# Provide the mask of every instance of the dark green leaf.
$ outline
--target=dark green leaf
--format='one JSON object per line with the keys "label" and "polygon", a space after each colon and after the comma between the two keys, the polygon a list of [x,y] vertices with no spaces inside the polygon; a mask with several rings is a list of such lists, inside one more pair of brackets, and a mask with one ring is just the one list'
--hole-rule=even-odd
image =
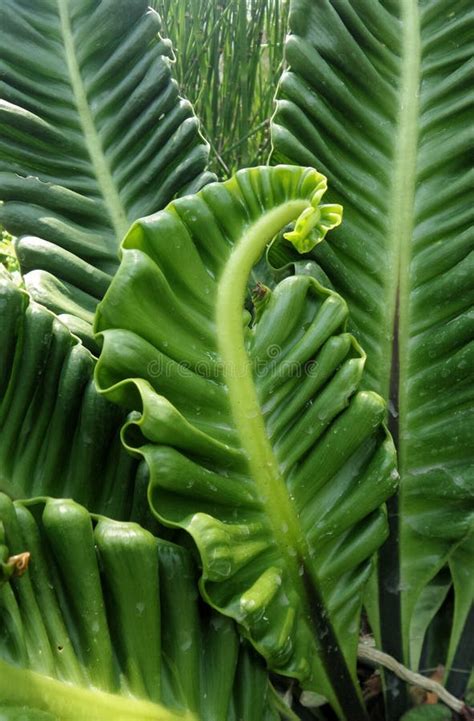
{"label": "dark green leaf", "polygon": [[[464,554],[456,551],[473,530],[474,454],[474,347],[473,336],[474,270],[470,108],[473,99],[472,68],[472,40],[468,34],[474,11],[469,0],[401,1],[292,0],[286,54],[289,69],[282,75],[273,124],[274,161],[311,165],[328,175],[331,201],[344,204],[344,222],[329,244],[318,245],[311,254],[350,306],[352,329],[368,354],[365,383],[389,400],[390,426],[399,450],[401,482],[398,505],[394,504],[391,542],[381,557],[382,624],[385,650],[400,657],[402,638],[406,662],[410,667],[409,638],[415,624],[420,645],[423,640],[415,610],[425,587],[447,563],[451,569],[458,607],[449,657],[453,654],[472,599],[472,544],[467,540]],[[402,633],[397,622],[397,596],[402,604]],[[421,645],[414,649],[415,666]]]}
{"label": "dark green leaf", "polygon": [[102,398],[95,389],[92,376],[95,360],[91,354],[52,313],[30,299],[28,294],[13,283],[6,273],[0,275],[0,489],[17,499],[39,495],[68,496],[88,505],[91,510],[117,518],[135,518],[134,498],[138,504],[144,489],[137,476],[137,461],[130,457],[121,446],[119,432],[125,417],[124,412]]}
{"label": "dark green leaf", "polygon": [[0,168],[1,192],[0,222],[15,236],[30,236],[19,240],[17,248],[22,269],[28,272],[24,281],[34,298],[56,312],[71,313],[90,323],[97,300],[101,298],[117,266],[117,249],[132,220],[164,207],[174,195],[196,191],[212,177],[205,171],[209,149],[199,132],[199,125],[190,103],[180,97],[170,69],[171,43],[159,35],[161,20],[145,0],[79,0],[37,1],[3,0],[0,9],[1,84],[0,89]]}

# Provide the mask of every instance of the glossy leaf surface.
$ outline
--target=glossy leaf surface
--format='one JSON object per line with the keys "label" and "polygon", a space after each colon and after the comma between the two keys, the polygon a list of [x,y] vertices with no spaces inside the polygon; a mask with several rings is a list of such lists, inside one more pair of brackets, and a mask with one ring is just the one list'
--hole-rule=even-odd
{"label": "glossy leaf surface", "polygon": [[413,649],[413,659],[418,659],[423,639],[415,607],[422,602],[423,589],[449,563],[456,590],[456,617],[450,653],[451,659],[472,602],[472,535],[474,512],[474,386],[474,344],[473,340],[474,264],[472,225],[472,174],[469,152],[472,142],[469,109],[472,104],[472,49],[468,29],[472,20],[472,4],[466,1],[433,2],[402,0],[397,2],[292,0],[286,54],[289,69],[282,75],[273,124],[274,161],[312,165],[328,175],[331,201],[344,203],[345,221],[330,243],[317,246],[311,254],[350,306],[352,329],[368,354],[365,384],[389,400],[391,430],[398,446],[401,488],[394,516],[391,544],[381,562],[382,614],[386,650],[399,656],[396,599],[401,591],[403,642],[407,664],[410,635],[420,639]]}
{"label": "glossy leaf surface", "polygon": [[33,718],[42,719],[41,711],[63,721],[212,721],[278,721],[279,715],[270,708],[268,679],[263,667],[245,646],[241,646],[232,622],[200,608],[196,589],[195,569],[187,550],[157,539],[137,524],[114,521],[103,517],[92,518],[84,508],[70,500],[45,499],[22,504],[0,494],[0,514],[11,553],[27,548],[33,557],[28,573],[0,588],[0,691],[2,703],[31,709]]}
{"label": "glossy leaf surface", "polygon": [[259,280],[252,269],[273,237],[291,221],[297,221],[291,239],[303,247],[309,238],[318,242],[340,219],[340,207],[320,205],[326,180],[314,170],[284,167],[243,170],[227,183],[209,185],[197,195],[175,201],[162,212],[136,223],[124,240],[120,268],[98,310],[97,325],[104,343],[95,378],[107,397],[135,411],[123,431],[124,443],[145,457],[150,473],[149,499],[161,520],[189,531],[202,555],[201,590],[212,605],[237,620],[274,671],[299,678],[304,687],[322,691],[342,716],[354,719],[365,717],[354,683],[361,592],[371,569],[371,556],[388,533],[382,503],[396,485],[393,445],[381,424],[385,409],[381,398],[371,392],[357,392],[366,357],[344,328],[348,310],[344,301],[309,277],[289,277],[272,291],[258,284],[254,291],[253,319],[243,305],[248,302],[247,285]]}
{"label": "glossy leaf surface", "polygon": [[138,510],[145,490],[137,462],[121,446],[119,433],[126,414],[98,394],[92,378],[95,361],[91,354],[53,313],[31,300],[28,294],[13,283],[6,273],[0,273],[0,452],[0,490],[16,498],[26,498],[40,495],[69,496],[87,505],[89,509],[116,518],[142,518],[142,512]]}
{"label": "glossy leaf surface", "polygon": [[0,222],[15,236],[30,236],[19,240],[17,250],[28,287],[34,298],[56,312],[67,313],[90,324],[94,310],[117,266],[117,249],[132,220],[164,207],[174,195],[198,189],[212,177],[205,171],[209,148],[202,138],[190,103],[180,97],[170,69],[171,43],[159,35],[161,20],[145,0],[37,0],[25,3],[18,0],[5,0],[0,7],[0,45],[1,67],[0,104],[0,199],[6,202],[0,209]]}

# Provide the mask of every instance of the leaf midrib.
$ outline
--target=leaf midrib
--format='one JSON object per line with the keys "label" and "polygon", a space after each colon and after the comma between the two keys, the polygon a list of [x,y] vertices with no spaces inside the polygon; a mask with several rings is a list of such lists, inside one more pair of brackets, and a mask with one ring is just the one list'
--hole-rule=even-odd
{"label": "leaf midrib", "polygon": [[[268,242],[282,227],[299,216],[302,211],[311,204],[307,201],[300,200],[289,202],[270,211],[250,228],[232,252],[219,281],[217,303],[217,338],[224,371],[224,377],[229,390],[229,398],[234,420],[260,497],[264,504],[276,536],[283,535],[285,540],[282,545],[297,547],[303,552],[306,544],[301,535],[300,524],[290,505],[286,486],[267,436],[247,353],[245,347],[242,318],[247,282],[252,268],[258,260]],[[290,565],[295,563],[288,558]]]}
{"label": "leaf midrib", "polygon": [[392,254],[392,262],[388,264],[388,320],[391,328],[385,337],[393,337],[392,343],[387,344],[385,366],[387,370],[383,379],[382,396],[391,400],[393,412],[390,425],[399,453],[399,462],[402,467],[406,457],[398,442],[401,428],[406,422],[408,354],[410,299],[410,267],[414,217],[416,170],[418,139],[419,93],[421,54],[420,29],[418,3],[411,0],[402,0],[401,15],[402,48],[400,74],[399,112],[394,147],[392,184],[390,194],[392,198],[388,219],[388,247]]}
{"label": "leaf midrib", "polygon": [[350,711],[353,720],[366,718],[343,655],[340,651],[330,621],[323,616],[325,611],[314,569],[311,551],[266,432],[262,411],[257,396],[250,360],[246,352],[243,320],[242,316],[248,279],[254,266],[261,256],[266,246],[278,232],[311,205],[309,201],[300,199],[288,202],[268,212],[248,229],[232,252],[219,281],[216,306],[217,310],[216,324],[218,348],[222,362],[223,376],[228,388],[232,415],[262,504],[292,583],[298,594],[304,613],[315,637],[326,636],[326,643],[321,645],[321,653],[325,661],[326,672],[336,691],[335,703]]}
{"label": "leaf midrib", "polygon": [[[412,240],[414,224],[415,190],[418,135],[420,69],[421,63],[420,21],[417,0],[401,0],[401,44],[399,110],[394,148],[392,182],[390,190],[391,202],[388,219],[387,247],[390,260],[387,264],[386,326],[381,335],[389,340],[385,347],[385,357],[382,363],[381,393],[389,402],[388,426],[397,448],[399,468],[402,485],[406,459],[406,447],[404,443],[407,413],[408,362],[410,310],[410,269]],[[379,569],[383,569],[379,591],[379,599],[382,617],[380,623],[383,647],[394,657],[403,658],[400,596],[393,593],[391,587],[398,586],[400,579],[398,496],[394,496],[388,503],[389,540],[379,551]],[[405,708],[405,688],[392,678],[393,697],[389,691],[387,698],[387,715],[396,719]],[[389,579],[389,583],[384,583],[382,579]]]}
{"label": "leaf midrib", "polygon": [[[87,149],[96,178],[116,236],[116,240],[111,247],[115,254],[119,243],[125,235],[130,225],[125,208],[122,203],[107,160],[98,131],[97,131],[78,63],[69,13],[69,0],[57,0],[60,19],[60,26],[64,47],[67,66],[72,89]],[[109,243],[108,238],[104,237],[104,241]]]}

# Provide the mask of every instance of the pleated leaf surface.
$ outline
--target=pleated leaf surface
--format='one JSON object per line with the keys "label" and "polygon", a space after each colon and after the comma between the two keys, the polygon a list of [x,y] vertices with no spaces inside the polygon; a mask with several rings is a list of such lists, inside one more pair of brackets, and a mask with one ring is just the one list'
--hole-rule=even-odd
{"label": "pleated leaf surface", "polygon": [[205,170],[209,152],[190,103],[180,97],[170,69],[171,43],[159,35],[161,20],[145,0],[5,0],[0,7],[0,199],[6,202],[0,207],[0,221],[14,236],[21,236],[16,248],[28,287],[34,298],[56,312],[68,313],[74,330],[90,323],[92,315],[117,266],[117,249],[132,220],[163,208],[175,195],[198,189],[212,177]]}
{"label": "pleated leaf surface", "polygon": [[[450,566],[456,593],[456,615],[450,650],[451,659],[473,601],[472,572],[472,540],[474,512],[474,331],[474,279],[472,174],[472,35],[473,3],[454,0],[380,2],[335,0],[292,0],[286,54],[289,69],[282,75],[272,127],[275,161],[315,166],[328,176],[331,201],[344,203],[345,221],[330,243],[315,247],[311,255],[350,306],[352,329],[368,354],[365,385],[380,392],[389,403],[390,425],[398,450],[401,482],[398,506],[393,506],[392,540],[381,559],[382,622],[385,649],[399,657],[402,652],[398,639],[402,635],[405,659],[410,664],[420,656],[422,640],[415,605],[423,606],[422,591],[446,564]],[[397,597],[402,603],[402,634],[397,623]],[[412,661],[407,648],[412,635]],[[418,641],[413,645],[414,625]]]}
{"label": "pleated leaf surface", "polygon": [[218,609],[237,620],[273,670],[298,678],[304,687],[317,690],[328,697],[342,718],[365,718],[354,680],[361,593],[371,569],[372,555],[388,534],[383,502],[393,491],[397,480],[393,444],[382,425],[385,404],[374,392],[357,392],[366,356],[345,329],[348,308],[342,298],[322,288],[312,277],[291,277],[271,291],[258,283],[253,294],[253,317],[249,316],[247,288],[259,279],[252,270],[275,235],[292,220],[297,220],[292,240],[303,247],[310,236],[319,239],[340,220],[340,207],[319,205],[326,181],[316,170],[282,166],[244,170],[228,182],[211,184],[196,195],[174,201],[164,211],[134,224],[123,244],[120,268],[97,312],[97,326],[104,343],[95,378],[104,395],[133,411],[122,433],[125,444],[146,458],[150,474],[149,502],[162,520],[190,532],[202,556],[202,594]]}
{"label": "pleated leaf surface", "polygon": [[103,398],[96,390],[93,379],[95,358],[54,314],[32,300],[27,292],[15,285],[6,272],[0,273],[0,490],[16,498],[28,498],[43,495],[74,498],[92,510],[120,519],[145,519],[147,514],[145,500],[146,470],[122,448],[120,430],[125,418],[125,412]]}
{"label": "pleated leaf surface", "polygon": [[51,715],[47,721],[198,721],[278,721],[280,715],[270,708],[268,676],[252,651],[240,643],[232,621],[200,608],[195,580],[196,570],[188,551],[158,539],[135,523],[117,522],[101,516],[91,517],[84,507],[70,500],[48,499],[14,503],[0,493],[0,517],[11,553],[28,549],[32,556],[28,572],[0,587],[0,713],[13,714],[12,707]]}

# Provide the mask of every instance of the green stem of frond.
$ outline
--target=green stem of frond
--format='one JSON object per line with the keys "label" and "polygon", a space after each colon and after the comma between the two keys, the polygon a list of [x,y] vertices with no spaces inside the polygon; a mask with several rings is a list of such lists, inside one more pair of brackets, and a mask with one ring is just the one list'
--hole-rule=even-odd
{"label": "green stem of frond", "polygon": [[219,282],[217,301],[217,339],[234,420],[261,500],[293,585],[297,589],[315,638],[324,635],[328,638],[327,647],[331,649],[325,659],[326,672],[333,686],[335,696],[331,700],[343,717],[358,721],[367,717],[343,655],[340,651],[330,622],[325,619],[325,610],[314,572],[310,549],[267,435],[253,377],[251,364],[246,351],[243,321],[243,310],[248,279],[252,269],[261,256],[266,246],[285,225],[305,214],[312,204],[307,200],[298,199],[290,201],[269,211],[249,228],[231,254]]}
{"label": "green stem of frond", "polygon": [[262,254],[266,246],[281,228],[299,216],[309,205],[309,201],[295,200],[272,210],[250,227],[232,253],[220,280],[218,292],[217,337],[235,422],[248,458],[250,469],[277,536],[285,535],[286,547],[299,548],[303,554],[306,545],[297,517],[289,503],[288,493],[266,433],[248,356],[245,348],[242,316],[248,279],[252,269]]}

